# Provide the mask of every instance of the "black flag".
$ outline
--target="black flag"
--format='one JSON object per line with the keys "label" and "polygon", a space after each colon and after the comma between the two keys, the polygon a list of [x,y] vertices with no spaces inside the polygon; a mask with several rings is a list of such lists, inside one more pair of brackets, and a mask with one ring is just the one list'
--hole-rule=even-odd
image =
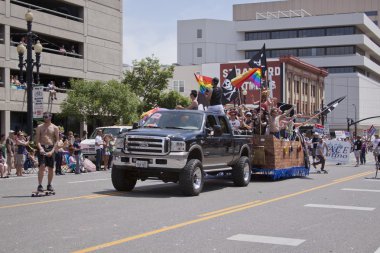
{"label": "black flag", "polygon": [[234,67],[228,74],[222,85],[223,96],[222,97],[222,103],[223,105],[229,103],[233,101],[237,98],[238,94],[238,89],[234,86],[232,84],[231,80],[236,77],[236,67]]}
{"label": "black flag", "polygon": [[344,97],[341,97],[327,104],[326,107],[323,108],[322,113],[324,115],[326,115],[336,108],[340,102],[344,100],[346,96],[342,96]]}
{"label": "black flag", "polygon": [[261,50],[251,58],[248,64],[251,68],[261,68],[262,72],[262,76],[265,76],[265,73],[267,69],[267,64],[266,53],[265,44],[264,44]]}

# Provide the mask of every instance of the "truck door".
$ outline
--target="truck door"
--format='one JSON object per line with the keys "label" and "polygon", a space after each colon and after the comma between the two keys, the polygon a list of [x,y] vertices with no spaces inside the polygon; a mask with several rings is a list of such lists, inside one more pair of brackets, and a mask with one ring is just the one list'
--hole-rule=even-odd
{"label": "truck door", "polygon": [[[220,160],[220,146],[221,136],[214,136],[209,134],[205,134],[203,147],[204,159],[204,167],[215,167],[216,165],[221,163]],[[206,128],[208,129],[212,129],[216,124],[217,126],[217,121],[214,115],[207,115],[206,122]]]}
{"label": "truck door", "polygon": [[233,140],[234,140],[231,127],[228,121],[225,116],[218,116],[218,120],[222,130],[222,135],[220,141],[220,146],[219,150],[220,154],[220,161],[225,164],[229,163],[233,160],[234,152],[234,145]]}

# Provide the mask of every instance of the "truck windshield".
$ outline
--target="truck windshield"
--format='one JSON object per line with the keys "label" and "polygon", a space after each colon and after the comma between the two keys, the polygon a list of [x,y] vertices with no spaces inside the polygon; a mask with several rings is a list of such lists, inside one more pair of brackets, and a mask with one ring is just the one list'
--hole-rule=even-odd
{"label": "truck windshield", "polygon": [[[101,128],[101,129],[104,135],[105,134],[112,134],[112,136],[117,136],[120,132],[121,129],[119,128]],[[89,138],[90,139],[95,139],[96,135],[97,129],[95,129]]]}
{"label": "truck windshield", "polygon": [[143,125],[144,128],[162,128],[175,129],[196,130],[200,130],[202,126],[203,120],[203,114],[189,112],[183,111],[161,111],[153,114],[151,116]]}

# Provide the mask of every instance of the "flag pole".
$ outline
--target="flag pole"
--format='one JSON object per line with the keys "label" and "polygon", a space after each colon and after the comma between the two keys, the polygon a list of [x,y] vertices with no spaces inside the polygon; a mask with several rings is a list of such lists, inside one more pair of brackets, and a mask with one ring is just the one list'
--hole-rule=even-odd
{"label": "flag pole", "polygon": [[[262,85],[260,85],[259,98],[259,135],[261,135],[262,126],[261,119],[262,121],[261,109],[261,105],[262,89]],[[260,81],[261,83],[261,80]]]}

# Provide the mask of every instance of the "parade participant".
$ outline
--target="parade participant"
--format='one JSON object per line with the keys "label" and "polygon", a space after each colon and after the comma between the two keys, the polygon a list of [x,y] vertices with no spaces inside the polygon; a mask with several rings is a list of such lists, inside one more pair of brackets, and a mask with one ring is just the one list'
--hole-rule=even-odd
{"label": "parade participant", "polygon": [[270,112],[269,119],[269,134],[271,134],[275,136],[275,137],[279,139],[280,137],[280,122],[283,117],[285,117],[285,115],[281,114],[280,116],[279,111],[280,110],[276,108],[272,108]]}
{"label": "parade participant", "polygon": [[380,143],[379,135],[375,135],[375,138],[372,143],[373,149],[373,153],[375,161],[376,162],[378,162],[378,157],[380,154],[377,150],[378,150],[377,148]]}
{"label": "parade participant", "polygon": [[354,146],[354,152],[356,160],[356,164],[355,167],[358,167],[359,165],[361,153],[362,145],[361,137],[360,136],[356,136],[356,139],[353,144]]}
{"label": "parade participant", "polygon": [[191,90],[190,96],[191,102],[191,103],[188,107],[184,107],[180,105],[178,105],[177,104],[176,109],[183,109],[194,110],[198,110],[198,106],[197,95],[198,94],[196,90]]}
{"label": "parade participant", "polygon": [[365,165],[366,163],[367,146],[367,142],[365,140],[362,144],[360,158],[360,163],[361,165]]}
{"label": "parade participant", "polygon": [[223,92],[221,88],[219,86],[218,88],[219,80],[216,76],[212,80],[212,82],[213,88],[211,92],[205,93],[206,96],[209,101],[210,105],[208,107],[207,111],[212,112],[223,114],[224,114],[224,109],[222,105],[222,96]]}
{"label": "parade participant", "polygon": [[325,172],[324,166],[325,168],[325,155],[324,151],[326,151],[326,155],[328,152],[328,148],[326,144],[322,138],[320,138],[317,145],[316,150],[316,155],[319,160],[318,162],[313,162],[312,164],[315,169],[317,164],[318,165],[321,164],[321,171]]}
{"label": "parade participant", "polygon": [[314,133],[313,136],[312,140],[311,138],[312,151],[312,155],[313,163],[315,162],[316,155],[316,151],[319,140],[319,135],[318,133]]}
{"label": "parade participant", "polygon": [[236,116],[237,116],[237,112],[235,110],[231,110],[229,113],[230,117],[229,118],[230,123],[233,130],[234,131],[238,131],[240,127],[241,126],[240,121]]}
{"label": "parade participant", "polygon": [[37,191],[44,191],[42,184],[43,179],[46,167],[48,168],[48,178],[47,191],[55,191],[51,184],[53,179],[54,159],[54,154],[58,144],[59,138],[59,128],[51,122],[52,114],[48,112],[44,112],[43,117],[44,123],[39,125],[36,130],[36,134],[35,141],[37,148],[39,152],[38,159],[39,164],[38,179],[38,186]]}

